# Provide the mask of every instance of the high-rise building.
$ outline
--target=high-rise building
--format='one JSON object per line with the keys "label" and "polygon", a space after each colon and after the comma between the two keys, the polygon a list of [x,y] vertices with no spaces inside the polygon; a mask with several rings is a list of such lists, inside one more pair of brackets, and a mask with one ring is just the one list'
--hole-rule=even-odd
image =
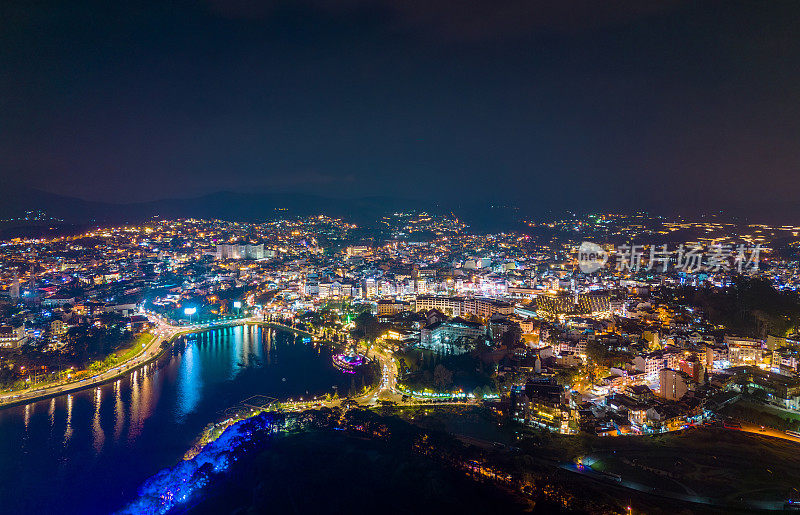
{"label": "high-rise building", "polygon": [[12,299],[16,299],[20,297],[20,286],[18,274],[15,270],[13,281],[9,291],[9,295]]}
{"label": "high-rise building", "polygon": [[375,279],[371,278],[366,278],[363,284],[364,298],[372,298],[376,296],[378,292],[378,286],[376,283]]}
{"label": "high-rise building", "polygon": [[689,390],[689,383],[681,372],[667,368],[659,370],[659,386],[660,396],[668,400],[677,401],[681,399]]}
{"label": "high-rise building", "polygon": [[763,345],[761,340],[740,337],[726,336],[725,339],[728,349],[728,359],[733,366],[744,365],[755,365],[761,363],[763,358]]}
{"label": "high-rise building", "polygon": [[346,255],[349,257],[360,256],[364,256],[370,254],[371,250],[369,246],[348,246],[346,249]]}
{"label": "high-rise building", "polygon": [[255,260],[264,259],[266,255],[264,249],[263,243],[258,245],[246,244],[221,244],[217,245],[216,255],[217,259],[242,259]]}

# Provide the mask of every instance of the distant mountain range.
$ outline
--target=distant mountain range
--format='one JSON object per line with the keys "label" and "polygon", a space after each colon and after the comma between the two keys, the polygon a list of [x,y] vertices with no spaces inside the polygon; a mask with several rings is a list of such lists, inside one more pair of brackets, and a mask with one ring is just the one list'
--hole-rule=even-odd
{"label": "distant mountain range", "polygon": [[157,216],[164,218],[213,218],[251,222],[256,222],[281,216],[302,216],[324,214],[335,217],[344,217],[359,222],[373,222],[383,214],[400,210],[418,209],[439,211],[435,205],[420,201],[388,197],[367,197],[352,199],[333,198],[297,193],[254,193],[220,192],[192,198],[172,199],[121,204],[90,201],[56,194],[26,187],[0,185],[0,189],[5,190],[0,201],[0,221],[23,216],[25,212],[39,210],[54,218],[62,219],[65,223],[80,224],[101,224],[138,222]]}
{"label": "distant mountain range", "polygon": [[[324,214],[335,217],[341,217],[361,225],[374,223],[383,215],[398,211],[423,210],[436,214],[451,213],[477,230],[496,231],[510,231],[518,228],[522,219],[562,217],[568,210],[575,211],[574,206],[564,205],[562,210],[554,211],[533,199],[527,204],[519,207],[481,202],[463,202],[456,198],[439,202],[384,196],[375,196],[346,199],[299,193],[255,193],[221,192],[195,197],[120,204],[91,201],[56,194],[28,187],[0,183],[0,227],[10,228],[15,224],[1,221],[23,216],[26,211],[42,211],[51,217],[63,220],[65,224],[82,225],[98,225],[142,222],[155,216],[169,219],[178,218],[214,218],[234,221],[257,222],[280,217]],[[776,202],[761,200],[752,203],[727,205],[723,212],[712,210],[710,206],[700,209],[696,204],[681,206],[663,204],[653,212],[669,216],[679,214],[691,220],[698,220],[712,214],[717,221],[765,223],[780,225],[800,225],[800,202]],[[597,208],[597,211],[616,212],[621,210]],[[585,205],[583,211],[590,212],[591,208]]]}

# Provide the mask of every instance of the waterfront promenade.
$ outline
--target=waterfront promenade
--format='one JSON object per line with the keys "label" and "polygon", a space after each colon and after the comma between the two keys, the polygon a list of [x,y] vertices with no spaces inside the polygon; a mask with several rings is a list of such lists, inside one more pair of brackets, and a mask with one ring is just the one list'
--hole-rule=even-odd
{"label": "waterfront promenade", "polygon": [[[142,350],[131,358],[106,370],[84,379],[34,386],[24,390],[9,392],[0,395],[0,409],[10,407],[64,394],[72,393],[96,386],[116,379],[158,358],[173,343],[174,339],[182,335],[230,325],[239,325],[253,321],[249,319],[232,319],[211,323],[177,326],[169,324],[167,320],[148,313],[148,317],[153,324],[148,341],[142,344]],[[167,341],[170,345],[161,347],[162,341]]]}

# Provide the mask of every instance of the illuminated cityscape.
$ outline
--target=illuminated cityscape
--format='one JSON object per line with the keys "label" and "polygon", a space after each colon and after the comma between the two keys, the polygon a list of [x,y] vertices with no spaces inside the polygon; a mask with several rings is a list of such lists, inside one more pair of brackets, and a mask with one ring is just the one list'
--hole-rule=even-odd
{"label": "illuminated cityscape", "polygon": [[[414,231],[377,240],[383,224],[401,225],[410,215],[396,212],[367,227],[325,215],[274,220],[258,224],[193,219],[161,220],[50,238],[15,238],[1,243],[3,307],[3,391],[0,402],[14,410],[24,405],[27,426],[30,406],[97,391],[99,408],[103,384],[118,384],[131,374],[152,374],[175,358],[176,348],[189,349],[242,328],[250,340],[255,329],[296,335],[296,345],[332,349],[321,365],[352,379],[331,390],[230,406],[202,432],[208,442],[257,413],[267,413],[273,431],[308,426],[308,418],[339,416],[349,431],[353,409],[396,414],[412,423],[421,414],[444,417],[457,427],[460,418],[482,413],[494,428],[492,440],[464,434],[479,447],[513,453],[549,434],[559,437],[649,438],[691,431],[742,431],[799,444],[795,413],[800,414],[798,257],[798,228],[744,225],[721,228],[715,223],[594,215],[549,223],[545,236],[531,226],[525,232],[477,233],[448,215],[412,214],[425,238],[417,242]],[[642,245],[641,260],[623,246],[609,245],[605,264],[593,273],[582,272],[581,242],[599,232],[645,242],[678,226],[687,241]],[[601,456],[577,454],[564,461],[566,470],[602,481],[618,481],[621,473],[603,471]],[[724,257],[704,251],[695,270],[680,267],[678,250],[663,261],[649,250],[722,244]],[[547,495],[483,455],[479,463],[536,498]],[[260,335],[267,352],[240,354],[235,369],[256,366],[269,359],[270,336]],[[166,512],[181,502],[158,491],[157,500],[138,500],[128,508],[157,505]],[[607,510],[615,506],[613,496],[594,505],[578,498],[566,504],[569,509]],[[390,438],[389,423],[376,418],[380,438]],[[169,475],[146,488],[172,488]],[[212,482],[204,476],[184,496]],[[271,397],[272,392],[257,387],[251,394]],[[562,493],[571,481],[552,486]],[[747,262],[736,264],[740,248]],[[725,503],[709,495],[708,503]]]}
{"label": "illuminated cityscape", "polygon": [[469,3],[366,1],[195,2],[136,6],[47,2],[0,5],[4,73],[0,73],[0,487],[0,512],[72,514],[329,513],[564,513],[599,514],[752,513],[800,510],[800,210],[799,153],[800,5],[790,2],[586,2],[566,7],[536,0]]}

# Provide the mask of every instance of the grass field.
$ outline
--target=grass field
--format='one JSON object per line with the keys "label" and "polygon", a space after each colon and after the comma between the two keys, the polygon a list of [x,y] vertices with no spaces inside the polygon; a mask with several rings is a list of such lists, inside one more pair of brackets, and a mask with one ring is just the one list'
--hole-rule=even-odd
{"label": "grass field", "polygon": [[125,362],[135,356],[143,350],[142,344],[146,344],[150,341],[152,336],[151,333],[146,332],[140,334],[126,347],[115,352],[117,359],[117,363]]}
{"label": "grass field", "polygon": [[735,503],[740,499],[751,501],[781,501],[791,498],[800,498],[800,444],[771,437],[714,427],[706,427],[654,436],[609,437],[565,436],[527,430],[521,440],[514,437],[520,426],[498,425],[498,421],[482,408],[453,406],[449,407],[418,407],[393,410],[394,414],[421,426],[519,446],[523,453],[558,462],[570,462],[580,456],[589,456],[596,461],[592,466],[595,470],[619,475],[626,480],[676,493],[711,498],[727,503]]}
{"label": "grass field", "polygon": [[743,498],[753,500],[774,500],[800,496],[800,445],[793,442],[718,428],[704,428],[656,437],[610,438],[594,442],[587,454],[597,461],[591,467],[597,470],[617,474],[628,480],[677,492],[733,501]]}
{"label": "grass field", "polygon": [[377,410],[382,414],[393,415],[427,429],[438,430],[494,442],[513,443],[513,433],[499,424],[497,419],[485,408],[472,405],[450,405],[446,406],[417,406],[397,407],[386,410]]}

